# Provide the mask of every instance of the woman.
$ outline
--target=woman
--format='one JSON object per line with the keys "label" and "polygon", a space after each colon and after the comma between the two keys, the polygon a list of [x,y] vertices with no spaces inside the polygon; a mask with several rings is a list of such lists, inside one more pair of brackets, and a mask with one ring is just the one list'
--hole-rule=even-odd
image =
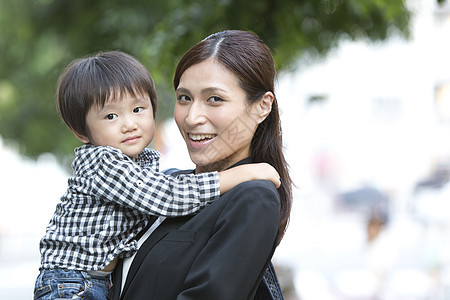
{"label": "woman", "polygon": [[122,288],[121,283],[121,266],[115,271],[115,286],[113,299],[118,299],[121,287],[121,299],[265,299],[269,290],[260,285],[274,251],[284,234],[289,217],[292,197],[291,188],[292,183],[282,151],[282,142],[278,108],[274,90],[275,68],[273,59],[267,46],[253,33],[242,31],[225,31],[210,36],[193,47],[183,57],[175,70],[174,83],[177,99],[174,117],[187,146],[190,157],[196,166],[195,173],[226,169],[240,164],[256,162],[266,162],[274,166],[280,175],[282,184],[278,191],[271,182],[260,180],[240,184],[194,216],[166,219],[145,241],[135,257]]}

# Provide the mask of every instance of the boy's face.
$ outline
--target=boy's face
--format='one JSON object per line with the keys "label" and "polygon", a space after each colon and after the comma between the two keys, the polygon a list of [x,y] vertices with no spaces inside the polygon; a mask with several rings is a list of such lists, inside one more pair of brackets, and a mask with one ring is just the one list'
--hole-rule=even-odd
{"label": "boy's face", "polygon": [[93,106],[89,111],[86,117],[86,122],[89,133],[89,137],[77,136],[83,143],[90,143],[96,146],[110,146],[120,150],[129,157],[136,157],[144,148],[148,146],[154,137],[155,129],[155,124],[153,116],[153,109],[148,95],[144,96],[140,95],[135,98],[130,96],[127,92],[121,99],[116,99],[107,101],[104,107]]}

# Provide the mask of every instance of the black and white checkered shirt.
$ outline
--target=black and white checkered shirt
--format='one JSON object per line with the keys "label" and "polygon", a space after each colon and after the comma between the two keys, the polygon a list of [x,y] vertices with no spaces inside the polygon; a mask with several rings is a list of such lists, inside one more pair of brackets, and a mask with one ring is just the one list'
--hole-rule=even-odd
{"label": "black and white checkered shirt", "polygon": [[62,197],[40,243],[41,259],[41,269],[63,268],[88,271],[104,269],[114,258],[131,256],[137,249],[136,235],[148,225],[150,215],[173,217],[192,214],[219,197],[220,190],[217,172],[197,174],[185,174],[174,177],[159,173],[159,153],[146,148],[136,159],[131,159],[120,151],[110,147],[95,147],[89,144],[75,149],[76,157],[72,165],[75,175],[68,179],[68,190]]}

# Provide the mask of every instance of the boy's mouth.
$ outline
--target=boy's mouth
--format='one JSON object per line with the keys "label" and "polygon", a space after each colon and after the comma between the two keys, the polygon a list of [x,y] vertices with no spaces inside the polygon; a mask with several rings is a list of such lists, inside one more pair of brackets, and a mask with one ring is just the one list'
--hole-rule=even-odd
{"label": "boy's mouth", "polygon": [[140,139],[140,136],[131,136],[133,137],[129,137],[122,141],[124,142],[121,143],[132,143]]}

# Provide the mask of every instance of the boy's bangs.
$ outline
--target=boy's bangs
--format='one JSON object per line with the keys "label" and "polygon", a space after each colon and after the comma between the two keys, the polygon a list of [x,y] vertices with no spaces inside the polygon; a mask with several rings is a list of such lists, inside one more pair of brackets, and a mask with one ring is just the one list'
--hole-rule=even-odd
{"label": "boy's bangs", "polygon": [[110,87],[107,91],[104,89],[100,89],[94,99],[94,104],[100,107],[104,107],[108,102],[116,102],[121,100],[125,96],[123,95],[128,95],[134,98],[142,97],[143,98],[148,98],[151,96],[142,88],[127,86],[116,86],[114,87]]}

